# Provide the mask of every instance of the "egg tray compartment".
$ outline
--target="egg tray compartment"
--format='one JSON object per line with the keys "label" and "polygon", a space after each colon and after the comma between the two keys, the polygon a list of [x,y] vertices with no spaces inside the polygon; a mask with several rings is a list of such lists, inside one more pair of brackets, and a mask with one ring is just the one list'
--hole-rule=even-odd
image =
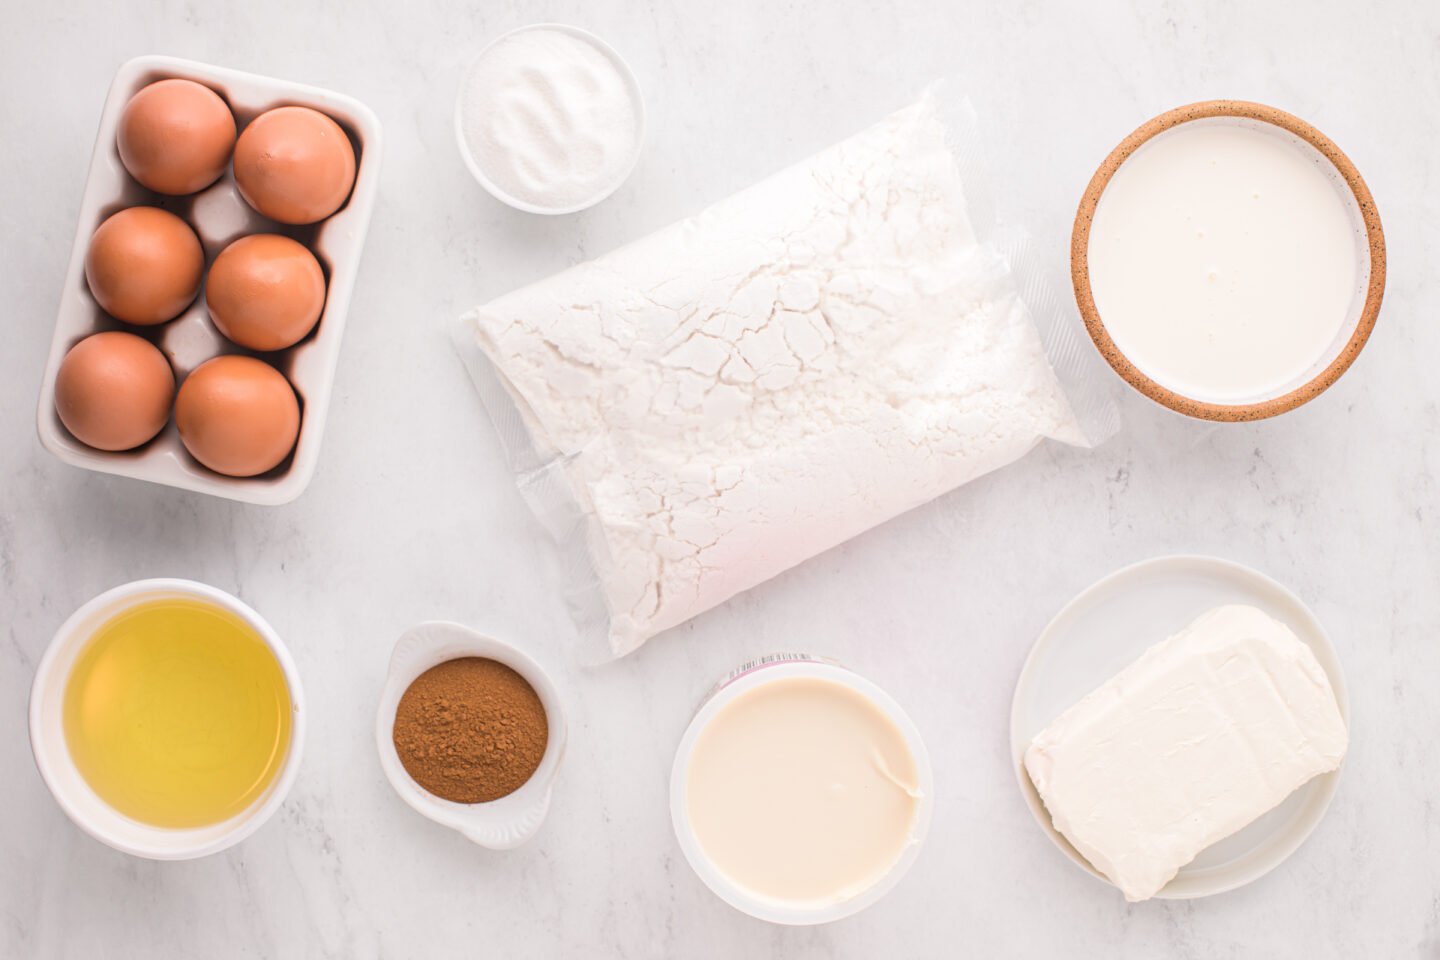
{"label": "egg tray compartment", "polygon": [[[316,468],[349,303],[378,186],[381,128],[372,110],[352,98],[316,88],[175,58],[147,55],[126,62],[117,72],[104,106],[39,401],[37,424],[42,444],[63,461],[82,467],[253,503],[274,505],[292,501],[306,488]],[[172,416],[158,436],[140,447],[125,452],[103,452],[79,442],[61,423],[54,405],[55,378],[64,355],[81,339],[103,330],[124,330],[156,343],[172,365],[178,384],[204,361],[224,353],[256,356],[276,367],[290,381],[301,404],[301,423],[296,445],[285,461],[264,475],[234,479],[206,469],[184,449]],[[346,204],[324,221],[304,226],[282,225],[259,214],[241,198],[230,166],[216,183],[196,194],[174,197],[152,192],[135,181],[122,165],[115,142],[119,117],[131,97],[148,83],[171,77],[190,79],[214,89],[230,106],[239,131],[265,110],[288,105],[308,106],[333,118],[349,136],[356,155],[356,181]],[[315,327],[298,345],[271,353],[252,352],[228,340],[212,325],[203,292],[175,319],[154,327],[135,326],[112,319],[96,302],[85,279],[84,263],[91,236],[102,221],[119,210],[140,204],[174,212],[194,228],[205,250],[206,275],[217,254],[241,235],[276,232],[303,243],[319,260],[327,282],[325,307]]]}

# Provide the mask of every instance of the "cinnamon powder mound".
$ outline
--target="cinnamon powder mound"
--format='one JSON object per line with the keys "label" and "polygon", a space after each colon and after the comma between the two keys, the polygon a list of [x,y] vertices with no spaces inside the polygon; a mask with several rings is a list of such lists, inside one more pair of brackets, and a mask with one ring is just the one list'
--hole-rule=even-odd
{"label": "cinnamon powder mound", "polygon": [[531,777],[544,755],[548,741],[548,722],[541,700],[528,682],[510,667],[488,658],[468,657],[446,661],[424,672],[407,689],[398,704],[392,737],[401,762],[412,778],[423,788],[438,797],[460,803],[482,803],[513,793]]}

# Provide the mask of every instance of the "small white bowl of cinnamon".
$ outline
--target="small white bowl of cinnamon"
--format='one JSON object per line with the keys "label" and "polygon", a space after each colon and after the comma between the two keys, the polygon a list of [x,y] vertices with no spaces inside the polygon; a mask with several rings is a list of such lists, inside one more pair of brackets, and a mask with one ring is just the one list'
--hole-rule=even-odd
{"label": "small white bowl of cinnamon", "polygon": [[566,727],[559,695],[547,673],[529,656],[511,645],[452,622],[428,621],[411,628],[395,643],[376,718],[376,741],[382,769],[399,796],[416,811],[490,849],[516,848],[536,834],[549,810],[554,780],[565,748]]}

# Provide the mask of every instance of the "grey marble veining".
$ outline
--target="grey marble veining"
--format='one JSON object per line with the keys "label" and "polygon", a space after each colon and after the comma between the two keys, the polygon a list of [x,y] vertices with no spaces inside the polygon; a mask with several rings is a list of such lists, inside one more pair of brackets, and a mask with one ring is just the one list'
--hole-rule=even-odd
{"label": "grey marble veining", "polygon": [[[0,279],[6,302],[0,380],[0,730],[0,957],[569,957],[1440,957],[1440,392],[1433,366],[1440,353],[1440,8],[1425,0],[1349,3],[1009,2],[490,2],[341,3],[9,0],[0,14]],[[552,550],[521,507],[492,432],[439,327],[460,310],[645,233],[860,128],[946,73],[963,78],[990,133],[1004,215],[1028,227],[1047,266],[1063,280],[1072,210],[1104,152],[1142,120],[1177,103],[1220,96],[1266,101],[1309,118],[1344,147],[1368,179],[1385,220],[1392,271],[1378,331],[1353,371],[1320,400],[1275,422],[1226,428],[1191,423],[1123,394],[1124,433],[1097,452],[1052,448],[848,543],[601,670],[574,667]],[[99,111],[112,71],[128,56],[167,52],[337,88],[368,102],[388,136],[381,194],[355,295],[322,461],[311,489],[294,505],[267,510],[78,471],[45,455],[34,438],[33,411]],[[1103,573],[1132,560],[1175,551],[1211,552],[1260,567],[1298,591],[1328,625],[1347,669],[1355,740],[1331,813],[1289,863],[1251,887],[1199,902],[1129,905],[1054,852],[1021,803],[1006,754],[1009,695],[1031,639],[1065,600]],[[51,801],[30,761],[24,709],[33,668],[55,628],[81,601],[119,582],[157,574],[193,577],[241,594],[286,636],[306,681],[310,727],[304,766],[283,812],[241,847],[196,863],[131,860],[83,836]],[[836,655],[893,692],[928,736],[939,794],[933,832],[911,875],[873,910],[822,929],[774,928],[732,912],[692,876],[670,834],[666,788],[672,752],[696,702],[719,675],[752,653],[799,646]],[[373,752],[372,717],[391,643],[407,625],[425,618],[452,618],[519,640],[552,667],[569,696],[573,738],[551,818],[533,844],[509,853],[486,852],[411,812],[387,787]],[[462,65],[490,36],[544,18],[592,27],[630,59],[646,90],[651,137],[634,177],[610,202],[575,218],[539,219],[502,208],[469,179],[454,148],[450,100]]]}

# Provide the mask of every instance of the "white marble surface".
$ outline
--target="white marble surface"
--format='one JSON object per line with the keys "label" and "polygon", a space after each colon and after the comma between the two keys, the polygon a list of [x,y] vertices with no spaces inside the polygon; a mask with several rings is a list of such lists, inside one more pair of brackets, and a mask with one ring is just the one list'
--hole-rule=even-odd
{"label": "white marble surface", "polygon": [[[1427,0],[1289,3],[780,2],[458,2],[369,3],[7,0],[0,18],[0,288],[7,293],[0,384],[0,616],[0,949],[4,957],[694,957],[773,956],[1440,957],[1440,552],[1440,394],[1432,363],[1439,354],[1440,9]],[[1392,272],[1378,331],[1354,370],[1321,400],[1274,423],[1220,428],[1185,422],[1126,394],[1124,434],[1095,453],[1053,448],[859,538],[600,671],[571,667],[553,553],[514,492],[493,434],[438,326],[460,309],[640,235],[884,115],[932,77],[959,72],[994,133],[1008,213],[1034,231],[1057,274],[1063,270],[1070,217],[1088,176],[1110,146],[1143,119],[1178,103],[1224,95],[1268,101],[1309,118],[1345,147],[1369,180],[1386,223]],[[34,437],[33,411],[98,113],[113,69],[147,51],[176,54],[333,87],[371,103],[387,128],[384,180],[351,316],[322,464],[308,493],[287,508],[257,508],[79,471],[44,454]],[[1355,745],[1330,816],[1289,864],[1251,887],[1201,902],[1130,905],[1065,862],[1028,818],[1010,773],[1005,737],[1011,688],[1032,637],[1066,598],[1101,574],[1132,560],[1173,551],[1210,552],[1259,566],[1300,592],[1330,628],[1349,674]],[[159,574],[193,577],[241,594],[287,637],[308,685],[311,727],[303,770],[282,814],[238,849],[195,863],[131,860],[83,836],[54,805],[33,769],[24,732],[30,674],[55,627],[79,603],[117,582]],[[718,675],[751,654],[799,645],[839,656],[893,692],[929,737],[940,795],[932,835],[913,872],[886,901],[852,919],[821,929],[777,929],[737,914],[709,894],[686,867],[670,834],[665,791],[672,751],[697,699]],[[372,747],[372,712],[391,643],[406,626],[425,618],[454,618],[519,640],[555,669],[571,700],[572,740],[551,819],[530,846],[505,854],[485,852],[410,812],[384,783]],[[602,33],[630,59],[648,92],[652,137],[632,181],[600,209],[572,218],[542,220],[504,210],[468,179],[454,148],[449,108],[461,63],[490,36],[541,18],[574,22]]]}

